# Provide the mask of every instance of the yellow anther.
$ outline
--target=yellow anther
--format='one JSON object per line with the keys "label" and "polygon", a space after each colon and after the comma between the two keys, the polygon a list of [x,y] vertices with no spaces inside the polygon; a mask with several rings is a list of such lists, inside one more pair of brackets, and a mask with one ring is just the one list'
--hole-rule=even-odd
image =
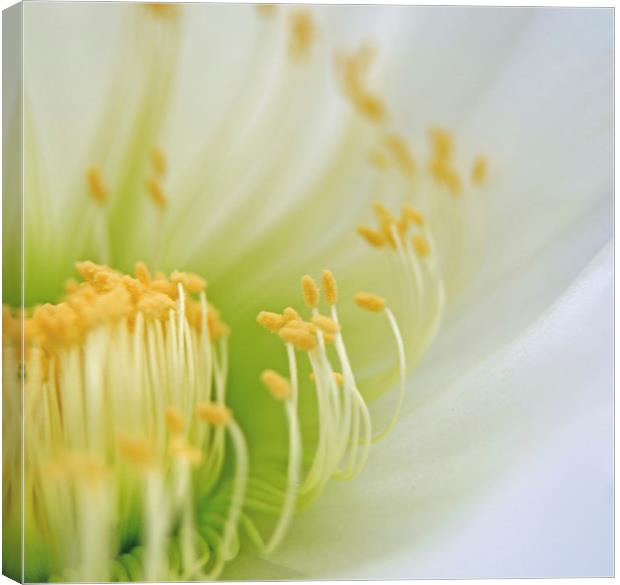
{"label": "yellow anther", "polygon": [[154,148],[151,152],[151,160],[154,171],[157,177],[159,178],[163,177],[166,173],[167,167],[167,163],[165,155],[163,151],[159,148]]}
{"label": "yellow anther", "polygon": [[359,292],[354,295],[354,300],[358,306],[366,310],[373,312],[379,312],[384,310],[386,302],[383,298],[375,294],[371,293]]}
{"label": "yellow anther", "polygon": [[168,407],[165,412],[165,418],[168,429],[173,435],[179,435],[184,432],[185,426],[183,419],[183,415],[179,409],[175,407]]}
{"label": "yellow anther", "polygon": [[146,185],[148,193],[151,198],[153,202],[160,210],[164,210],[167,205],[167,198],[158,180],[151,178],[146,181]]}
{"label": "yellow anther", "polygon": [[[333,377],[338,387],[342,387],[344,384],[344,378],[342,374],[338,372],[334,372]],[[315,372],[313,372],[309,374],[309,378],[312,382],[316,382],[316,377],[314,373]]]}
{"label": "yellow anther", "polygon": [[341,329],[338,323],[329,317],[322,315],[318,314],[313,316],[313,323],[319,327],[323,332],[331,334],[335,334]]}
{"label": "yellow anther", "polygon": [[258,12],[261,16],[268,17],[272,16],[276,11],[276,4],[256,4],[256,8]]}
{"label": "yellow anther", "polygon": [[316,333],[316,327],[313,323],[307,322],[302,319],[297,320],[291,320],[286,322],[285,326],[289,328],[296,329],[308,332],[308,333],[312,334]]}
{"label": "yellow anther", "polygon": [[412,242],[415,249],[418,254],[423,257],[428,255],[430,252],[430,247],[427,241],[423,236],[418,234],[413,237]]}
{"label": "yellow anther", "polygon": [[374,47],[367,45],[362,45],[358,51],[349,55],[337,56],[337,66],[339,71],[343,91],[361,115],[376,123],[382,123],[387,117],[387,112],[383,101],[367,89],[366,78],[375,53]]}
{"label": "yellow anther", "polygon": [[333,306],[337,303],[338,295],[338,289],[336,280],[333,274],[330,270],[323,270],[322,275],[322,282],[325,298],[328,304]]}
{"label": "yellow anther", "polygon": [[393,223],[397,220],[382,203],[378,201],[373,201],[372,206],[374,212],[380,224],[387,223]]}
{"label": "yellow anther", "polygon": [[333,334],[328,333],[324,333],[324,335],[323,335],[325,343],[330,344],[334,343],[335,337]]}
{"label": "yellow anther", "polygon": [[484,183],[486,179],[487,173],[488,164],[486,158],[482,156],[478,156],[474,161],[472,166],[471,173],[471,178],[472,182],[476,185],[480,185]]}
{"label": "yellow anther", "polygon": [[289,399],[291,395],[291,387],[288,380],[273,370],[267,369],[262,372],[260,377],[261,381],[269,391],[276,399],[283,400]]}
{"label": "yellow anther", "polygon": [[298,9],[291,14],[291,36],[289,44],[289,51],[292,57],[296,59],[300,59],[306,57],[310,50],[311,46],[317,35],[317,30],[311,16],[310,12],[306,10]]}
{"label": "yellow anther", "polygon": [[117,438],[117,445],[120,453],[125,457],[140,467],[150,467],[154,465],[156,460],[155,448],[153,443],[150,439],[146,438],[131,437],[122,435]]}
{"label": "yellow anther", "polygon": [[314,350],[316,347],[316,339],[312,334],[305,330],[293,327],[287,325],[279,331],[279,336],[287,343],[291,343],[296,349],[308,351]]}
{"label": "yellow anther", "polygon": [[106,267],[98,265],[90,261],[85,261],[83,262],[77,262],[75,265],[76,270],[81,277],[86,281],[89,282],[93,281],[96,275],[109,269]]}
{"label": "yellow anther", "polygon": [[201,292],[207,287],[207,281],[195,273],[174,271],[170,277],[170,281],[175,284],[181,284],[189,294],[196,294]]}
{"label": "yellow anther", "polygon": [[201,420],[213,426],[218,427],[224,426],[231,420],[232,416],[231,411],[223,405],[211,402],[212,403],[201,403],[196,406],[196,414]]}
{"label": "yellow anther", "polygon": [[402,138],[393,134],[391,134],[386,136],[384,141],[386,146],[392,155],[396,163],[401,170],[408,178],[412,178],[415,172],[416,165],[408,146]]}
{"label": "yellow anther", "polygon": [[367,227],[362,225],[358,225],[357,230],[358,234],[369,244],[374,247],[379,248],[383,247],[386,242],[384,235],[380,232]]}
{"label": "yellow anther", "polygon": [[402,210],[403,216],[407,218],[420,227],[424,226],[424,215],[419,211],[408,204],[404,204]]}
{"label": "yellow anther", "polygon": [[285,323],[285,318],[281,315],[276,313],[265,311],[261,311],[257,316],[257,322],[262,326],[269,331],[273,332],[277,332]]}
{"label": "yellow anther", "polygon": [[389,165],[389,159],[384,153],[379,150],[374,150],[369,153],[368,158],[369,163],[379,169],[386,169]]}
{"label": "yellow anther", "polygon": [[318,305],[320,297],[320,292],[318,287],[315,281],[312,277],[308,275],[304,275],[302,278],[301,283],[304,300],[306,304],[309,308],[314,308]]}
{"label": "yellow anther", "polygon": [[134,269],[136,277],[142,284],[146,286],[150,284],[151,280],[151,276],[149,270],[144,262],[137,262]]}
{"label": "yellow anther", "polygon": [[169,452],[171,456],[187,461],[192,466],[197,466],[202,462],[203,454],[201,450],[190,444],[182,437],[176,437],[170,441]]}
{"label": "yellow anther", "polygon": [[429,136],[432,146],[434,157],[440,160],[447,160],[451,158],[453,151],[453,140],[451,135],[447,131],[437,128],[429,129]]}
{"label": "yellow anther", "polygon": [[79,285],[76,280],[71,278],[66,281],[64,286],[65,292],[68,295],[74,294],[78,289]]}
{"label": "yellow anther", "polygon": [[144,4],[149,13],[157,17],[164,18],[176,18],[179,13],[179,6],[173,3],[153,2]]}
{"label": "yellow anther", "polygon": [[177,286],[173,283],[169,281],[164,277],[164,279],[159,278],[156,274],[156,278],[151,282],[150,287],[151,290],[165,295],[172,299],[176,300],[178,297],[178,293]]}
{"label": "yellow anther", "polygon": [[96,202],[103,205],[107,199],[107,190],[99,169],[95,167],[91,167],[87,172],[87,181],[91,195]]}
{"label": "yellow anther", "polygon": [[296,310],[291,307],[286,307],[283,312],[283,317],[285,321],[286,322],[294,320],[301,320],[301,318],[299,314]]}

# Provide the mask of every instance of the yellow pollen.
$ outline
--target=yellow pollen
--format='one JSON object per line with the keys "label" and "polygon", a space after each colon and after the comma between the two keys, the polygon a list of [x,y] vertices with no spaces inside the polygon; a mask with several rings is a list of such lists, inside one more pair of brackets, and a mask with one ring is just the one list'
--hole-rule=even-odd
{"label": "yellow pollen", "polygon": [[137,262],[134,269],[136,277],[142,284],[146,286],[150,284],[151,280],[151,276],[149,270],[144,262]]}
{"label": "yellow pollen", "polygon": [[290,327],[287,325],[279,331],[279,336],[287,343],[291,343],[296,349],[308,351],[314,350],[316,347],[316,339],[312,334],[305,330],[294,327]]}
{"label": "yellow pollen", "polygon": [[302,278],[301,283],[304,300],[306,304],[309,308],[314,308],[318,305],[320,297],[320,292],[318,287],[315,281],[312,277],[308,275],[304,275]]}
{"label": "yellow pollen", "polygon": [[256,7],[257,10],[260,15],[265,17],[269,17],[275,14],[276,10],[276,4],[257,4]]}
{"label": "yellow pollen", "polygon": [[291,56],[296,59],[301,59],[306,57],[318,33],[309,11],[300,9],[294,11],[291,15],[291,36],[289,44],[289,51]]}
{"label": "yellow pollen", "polygon": [[201,420],[213,426],[218,427],[224,426],[231,420],[232,416],[231,411],[223,405],[211,402],[212,403],[201,403],[196,406],[196,414]]}
{"label": "yellow pollen", "polygon": [[412,178],[415,172],[415,162],[409,148],[403,139],[396,135],[390,134],[385,137],[385,144],[391,153],[398,166],[406,177]]}
{"label": "yellow pollen", "polygon": [[153,202],[159,209],[163,211],[167,205],[167,198],[160,184],[157,179],[150,178],[146,182],[146,186],[150,197]]}
{"label": "yellow pollen", "polygon": [[99,169],[95,167],[91,167],[87,172],[87,180],[91,195],[96,202],[103,205],[106,202],[108,194]]}
{"label": "yellow pollen", "polygon": [[151,160],[154,171],[157,177],[159,178],[163,177],[166,173],[167,167],[167,163],[165,155],[163,151],[159,148],[154,148],[151,152]]}
{"label": "yellow pollen", "polygon": [[276,313],[265,311],[261,311],[257,316],[257,322],[262,326],[269,331],[273,332],[277,332],[285,323],[285,318],[281,315]]}
{"label": "yellow pollen", "polygon": [[428,255],[430,252],[430,248],[428,243],[424,236],[420,235],[415,235],[412,240],[414,248],[419,255],[423,257]]}
{"label": "yellow pollen", "polygon": [[261,381],[272,395],[277,399],[282,400],[286,400],[290,398],[291,394],[291,387],[288,380],[273,370],[267,369],[262,372],[260,377]]}
{"label": "yellow pollen", "polygon": [[441,160],[446,160],[450,159],[453,153],[453,139],[449,132],[438,128],[429,129],[429,136],[433,151],[434,157]]}
{"label": "yellow pollen", "polygon": [[337,65],[340,76],[343,91],[361,115],[376,123],[382,123],[387,117],[387,112],[384,103],[380,98],[369,91],[366,84],[366,78],[376,52],[373,46],[366,44],[361,46],[358,51],[348,55],[337,56]]}
{"label": "yellow pollen", "polygon": [[373,201],[372,206],[374,212],[377,218],[380,223],[393,223],[397,220],[382,203],[378,201]]}
{"label": "yellow pollen", "polygon": [[384,246],[386,242],[384,235],[380,232],[367,227],[362,225],[358,225],[357,230],[358,234],[370,245],[377,248],[380,248]]}
{"label": "yellow pollen", "polygon": [[424,217],[422,213],[414,208],[408,204],[404,204],[402,210],[403,216],[409,219],[418,226],[422,227],[424,224]]}
{"label": "yellow pollen", "polygon": [[174,271],[170,277],[170,281],[175,284],[181,284],[189,294],[197,294],[205,290],[207,285],[207,281],[195,273]]}
{"label": "yellow pollen", "polygon": [[322,275],[322,283],[325,296],[327,303],[332,306],[337,303],[338,293],[338,289],[336,280],[333,274],[330,270],[323,270]]}
{"label": "yellow pollen", "polygon": [[307,322],[301,319],[297,320],[293,320],[286,322],[285,326],[292,329],[296,329],[307,332],[312,334],[316,333],[316,327],[313,323]]}
{"label": "yellow pollen", "polygon": [[379,312],[385,309],[385,299],[379,296],[372,293],[359,292],[354,295],[354,300],[358,306],[366,310],[373,312]]}
{"label": "yellow pollen", "polygon": [[131,437],[122,435],[117,438],[117,445],[120,453],[125,457],[137,465],[144,468],[151,467],[156,463],[155,449],[153,443],[150,439],[146,438]]}
{"label": "yellow pollen", "polygon": [[328,317],[323,315],[318,314],[313,317],[313,323],[319,327],[323,332],[332,334],[336,334],[340,329],[340,325],[332,319]]}
{"label": "yellow pollen", "polygon": [[202,461],[203,455],[201,450],[196,447],[189,444],[186,440],[181,437],[176,437],[170,442],[169,449],[169,453],[174,457],[187,461],[192,466],[198,466]]}
{"label": "yellow pollen", "polygon": [[163,18],[175,18],[179,13],[179,7],[173,3],[151,2],[144,5],[145,7],[152,15]]}
{"label": "yellow pollen", "polygon": [[179,435],[183,433],[185,426],[183,421],[183,417],[181,412],[178,408],[174,407],[168,407],[165,412],[165,416],[166,424],[170,432],[174,435]]}
{"label": "yellow pollen", "polygon": [[374,166],[379,169],[386,169],[389,165],[389,161],[387,157],[384,153],[379,150],[374,150],[369,153],[368,157],[368,161]]}
{"label": "yellow pollen", "polygon": [[283,313],[283,317],[285,321],[286,322],[294,320],[301,320],[301,318],[299,314],[296,310],[291,307],[288,307],[284,309]]}
{"label": "yellow pollen", "polygon": [[487,175],[487,171],[488,165],[486,158],[482,156],[478,156],[474,161],[471,172],[471,178],[472,182],[476,185],[480,185],[484,183]]}
{"label": "yellow pollen", "polygon": [[[342,387],[344,384],[344,378],[342,374],[338,372],[333,372],[333,377],[338,387]],[[312,382],[316,382],[316,377],[314,373],[315,372],[313,372],[309,374],[309,378]]]}

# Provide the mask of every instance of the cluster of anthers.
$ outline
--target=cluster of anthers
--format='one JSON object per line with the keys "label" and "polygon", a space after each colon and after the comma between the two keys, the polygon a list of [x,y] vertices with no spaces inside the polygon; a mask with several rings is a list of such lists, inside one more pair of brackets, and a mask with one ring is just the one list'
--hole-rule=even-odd
{"label": "cluster of anthers", "polygon": [[[350,479],[361,471],[366,461],[371,443],[385,437],[397,420],[404,391],[406,365],[402,338],[394,315],[383,298],[371,293],[359,292],[354,299],[358,306],[371,312],[384,313],[392,329],[399,357],[401,385],[397,408],[387,428],[373,437],[370,413],[357,385],[347,352],[337,312],[338,289],[333,273],[325,269],[322,276],[323,291],[329,314],[322,314],[319,309],[320,290],[315,280],[307,274],[301,280],[304,301],[310,312],[310,320],[305,320],[295,309],[288,307],[281,313],[262,311],[257,316],[258,323],[281,339],[285,346],[288,359],[288,372],[286,377],[270,369],[264,370],[261,376],[262,382],[276,399],[283,401],[288,422],[289,452],[287,486],[277,524],[269,540],[264,541],[254,528],[249,531],[259,548],[267,553],[275,548],[284,534],[297,504],[307,505],[319,495],[330,478]],[[302,439],[300,432],[298,413],[298,395],[301,384],[296,352],[302,352],[310,363],[312,381],[318,407],[318,438],[309,468],[302,477]]]}
{"label": "cluster of anthers", "polygon": [[[14,389],[5,395],[4,418],[12,425],[19,424],[21,411],[19,383],[23,380],[24,459],[24,487],[28,513],[42,535],[60,549],[61,566],[47,568],[66,579],[157,579],[172,575],[215,577],[233,553],[248,468],[244,436],[225,405],[228,329],[205,296],[206,282],[195,273],[150,274],[143,262],[136,265],[135,278],[88,261],[76,265],[83,282],[68,282],[65,299],[57,305],[44,304],[23,315],[13,315],[5,306],[3,318],[3,352],[5,381]],[[204,514],[198,521],[218,529],[196,527],[194,503],[205,497],[221,478],[228,433],[236,459],[230,498]],[[19,473],[10,474],[5,489],[12,490],[12,498],[19,497]],[[140,538],[144,545],[131,547]],[[118,550],[124,551],[109,565]],[[118,534],[116,543],[109,534]]]}
{"label": "cluster of anthers", "polygon": [[[59,546],[63,566],[53,567],[65,579],[103,579],[214,578],[237,552],[240,523],[260,552],[271,553],[283,538],[297,507],[314,501],[330,478],[351,478],[362,470],[372,441],[384,435],[392,425],[373,439],[369,411],[357,387],[337,315],[337,285],[331,271],[323,272],[323,288],[330,315],[319,313],[319,287],[309,275],[302,278],[303,297],[312,315],[307,322],[291,307],[281,314],[261,312],[257,321],[284,341],[289,361],[288,378],[268,369],[259,377],[272,395],[284,403],[289,435],[287,487],[283,495],[272,489],[271,513],[277,519],[265,538],[244,509],[252,506],[246,500],[250,463],[243,433],[226,404],[227,350],[228,329],[205,296],[206,281],[194,273],[150,274],[144,263],[137,263],[134,276],[125,275],[105,266],[83,261],[75,266],[83,282],[68,281],[65,298],[58,305],[43,304],[23,315],[12,315],[7,307],[3,319],[5,374],[12,371],[13,386],[24,378],[25,493],[37,528]],[[299,381],[296,351],[305,353],[310,363],[319,413],[318,443],[310,467],[304,470],[298,408]],[[401,397],[404,390],[405,358],[401,336],[394,316],[381,297],[361,292],[354,299],[361,308],[385,314],[394,332],[401,366]],[[20,393],[16,387],[5,404],[5,418],[19,421]],[[234,461],[233,471],[226,470],[225,461]],[[22,342],[26,353],[20,360]],[[229,489],[214,489],[224,483]]]}

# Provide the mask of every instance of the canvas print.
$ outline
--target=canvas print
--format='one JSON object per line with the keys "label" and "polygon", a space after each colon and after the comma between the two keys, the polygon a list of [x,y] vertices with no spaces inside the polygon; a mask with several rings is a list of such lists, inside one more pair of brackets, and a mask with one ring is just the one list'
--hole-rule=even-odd
{"label": "canvas print", "polygon": [[11,6],[3,14],[3,233],[2,565],[5,576],[24,582],[176,581],[610,576],[613,572],[612,208],[613,204],[613,10],[582,8],[32,1]]}

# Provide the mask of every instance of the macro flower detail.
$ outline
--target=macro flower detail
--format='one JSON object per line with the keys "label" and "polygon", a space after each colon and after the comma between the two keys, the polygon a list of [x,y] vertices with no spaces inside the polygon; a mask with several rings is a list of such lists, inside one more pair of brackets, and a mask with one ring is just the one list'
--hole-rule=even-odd
{"label": "macro flower detail", "polygon": [[[217,580],[244,558],[271,559],[285,546],[301,515],[311,514],[331,486],[344,481],[351,489],[365,481],[375,444],[386,441],[398,426],[417,366],[477,273],[489,243],[487,214],[501,171],[470,130],[462,141],[438,120],[411,128],[385,74],[391,55],[371,27],[361,36],[348,36],[338,20],[318,7],[257,6],[221,7],[142,4],[116,8],[103,47],[117,46],[115,64],[84,75],[98,112],[89,123],[93,133],[81,148],[71,143],[62,172],[47,149],[35,74],[25,82],[23,234],[20,205],[5,207],[7,242],[23,243],[23,284],[11,278],[3,299],[4,533],[24,546],[18,557],[5,554],[5,572],[19,577],[22,551],[26,581],[137,581]],[[224,41],[220,31],[242,22],[237,42]],[[201,67],[186,65],[195,50],[198,41]],[[13,257],[4,267],[15,275],[22,269]],[[23,456],[11,447],[23,441]]]}

